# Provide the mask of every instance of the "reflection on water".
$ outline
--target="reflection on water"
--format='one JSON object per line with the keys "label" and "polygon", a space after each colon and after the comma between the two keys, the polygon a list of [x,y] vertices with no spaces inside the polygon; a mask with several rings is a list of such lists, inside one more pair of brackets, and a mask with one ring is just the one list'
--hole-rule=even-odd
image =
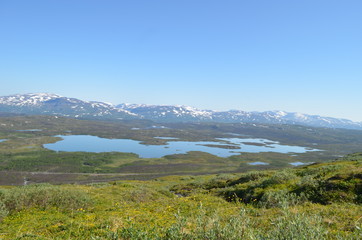
{"label": "reflection on water", "polygon": [[[64,151],[107,152],[115,151],[120,152],[126,152],[138,154],[142,158],[158,158],[166,155],[179,154],[183,154],[192,151],[197,151],[206,152],[221,157],[228,157],[233,155],[237,155],[241,152],[250,152],[254,153],[263,152],[274,152],[285,153],[292,152],[301,153],[309,151],[316,151],[297,146],[281,145],[275,142],[265,139],[251,139],[229,138],[218,138],[219,142],[211,142],[201,141],[197,142],[183,141],[168,141],[166,145],[145,145],[137,141],[129,139],[107,139],[94,136],[84,135],[76,135],[64,136],[60,135],[59,137],[64,139],[55,143],[44,144],[44,147],[56,151]],[[243,142],[265,143],[263,145],[246,145]],[[242,149],[238,149],[228,148],[228,146],[237,146]],[[264,142],[272,143],[269,145]]]}

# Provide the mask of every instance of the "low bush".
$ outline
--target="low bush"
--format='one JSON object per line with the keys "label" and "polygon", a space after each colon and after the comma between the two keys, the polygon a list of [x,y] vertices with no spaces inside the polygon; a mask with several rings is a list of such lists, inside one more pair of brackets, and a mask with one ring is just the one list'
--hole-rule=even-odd
{"label": "low bush", "polygon": [[270,190],[265,192],[258,203],[260,207],[271,208],[277,207],[280,208],[286,208],[290,206],[294,206],[308,201],[308,199],[306,195],[302,193],[302,194],[298,196],[297,194],[288,192],[286,189],[282,189],[284,190]]}
{"label": "low bush", "polygon": [[72,189],[44,184],[38,185],[31,185],[27,186],[1,190],[0,195],[0,216],[6,216],[9,212],[18,211],[32,207],[40,208],[45,209],[53,207],[63,210],[73,210],[81,208],[86,208],[90,206],[92,202],[90,198],[85,191],[73,188]]}
{"label": "low bush", "polygon": [[268,232],[262,233],[259,239],[287,239],[310,240],[320,240],[328,238],[328,230],[322,223],[322,219],[319,215],[307,216],[304,214],[293,214],[289,211],[285,211],[283,216],[279,218],[272,224],[273,226]]}
{"label": "low bush", "polygon": [[297,177],[293,171],[288,169],[289,170],[284,170],[276,172],[270,177],[263,181],[262,185],[265,187],[272,185],[281,184],[287,183],[288,182],[292,180],[297,178]]}
{"label": "low bush", "polygon": [[239,184],[247,183],[251,181],[255,181],[261,179],[270,175],[268,172],[258,171],[252,171],[247,173],[246,173],[241,176],[241,177],[236,180],[230,181],[228,184],[228,186],[233,186]]}
{"label": "low bush", "polygon": [[228,240],[251,239],[255,239],[255,234],[250,219],[245,212],[245,210],[241,210],[240,215],[231,216],[222,218],[217,213],[209,216],[203,211],[201,211],[195,216],[193,218],[176,215],[176,222],[171,226],[165,229],[145,229],[137,228],[134,224],[126,228],[122,228],[111,235],[118,237],[113,239],[148,239],[171,240],[202,240],[206,239],[213,240]]}

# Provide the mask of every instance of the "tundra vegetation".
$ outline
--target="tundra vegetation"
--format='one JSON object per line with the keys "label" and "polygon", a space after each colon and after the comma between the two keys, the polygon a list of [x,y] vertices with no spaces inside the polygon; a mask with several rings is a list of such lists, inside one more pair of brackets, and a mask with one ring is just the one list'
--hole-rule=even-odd
{"label": "tundra vegetation", "polygon": [[315,164],[291,169],[252,171],[244,173],[223,174],[196,176],[168,176],[146,181],[129,180],[81,185],[59,185],[41,184],[13,187],[0,187],[0,239],[229,239],[362,239],[362,154],[356,153],[332,162]]}
{"label": "tundra vegetation", "polygon": [[[107,122],[79,120],[46,116],[0,117],[0,139],[7,139],[0,144],[0,239],[298,239],[362,239],[362,154],[358,153],[362,142],[362,131],[303,127],[299,126],[201,123],[178,123],[158,125],[149,121],[133,121]],[[224,158],[201,152],[170,155],[155,159],[141,158],[135,154],[116,152],[95,153],[83,152],[55,152],[44,148],[43,144],[58,141],[57,134],[91,135],[108,138],[127,138],[141,141],[146,144],[163,144],[168,140],[154,137],[173,137],[183,141],[212,141],[216,138],[230,137],[229,133],[251,137],[268,139],[282,143],[320,149],[325,151],[298,154],[264,153],[246,153]],[[315,163],[310,165],[291,167],[290,162]],[[270,165],[249,165],[250,162],[266,162]]]}
{"label": "tundra vegetation", "polygon": [[[358,152],[362,143],[362,131],[341,129],[313,128],[309,127],[285,125],[267,125],[220,123],[157,123],[145,120],[123,121],[94,121],[80,120],[51,116],[15,116],[11,117],[0,117],[0,139],[7,139],[0,143],[0,185],[17,185],[24,184],[24,179],[28,183],[88,183],[115,180],[143,180],[170,175],[191,175],[244,172],[256,170],[286,168],[293,167],[289,163],[298,162],[305,163],[329,161],[353,152]],[[106,138],[118,138],[138,140],[145,144],[157,144],[162,145],[169,141],[207,141],[211,142],[218,138],[236,137],[241,138],[263,138],[289,145],[293,145],[324,150],[295,154],[291,153],[287,154],[270,152],[254,153],[243,153],[225,158],[216,156],[203,152],[189,152],[185,154],[168,155],[160,158],[141,158],[133,153],[111,152],[96,153],[86,152],[57,152],[46,149],[43,145],[61,140],[57,135],[91,135]],[[254,162],[262,162],[268,165],[249,165]],[[161,137],[176,138],[178,140],[169,140]]]}

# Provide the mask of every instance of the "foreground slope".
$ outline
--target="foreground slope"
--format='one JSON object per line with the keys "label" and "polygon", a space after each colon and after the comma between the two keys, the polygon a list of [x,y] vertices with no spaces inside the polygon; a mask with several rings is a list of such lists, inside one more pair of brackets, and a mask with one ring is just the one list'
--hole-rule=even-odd
{"label": "foreground slope", "polygon": [[44,185],[36,185],[21,187],[2,187],[0,193],[0,239],[7,239],[362,239],[362,197],[362,153],[357,153],[345,157],[338,161],[279,171],[257,171],[240,174],[228,174],[201,176],[171,176],[148,181],[123,181],[89,185],[64,185],[60,186]]}

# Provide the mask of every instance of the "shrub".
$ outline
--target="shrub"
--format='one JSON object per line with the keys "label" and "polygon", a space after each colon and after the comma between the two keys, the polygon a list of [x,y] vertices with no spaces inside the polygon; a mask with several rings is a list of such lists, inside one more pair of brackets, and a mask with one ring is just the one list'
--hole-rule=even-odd
{"label": "shrub", "polygon": [[59,209],[66,210],[74,210],[80,208],[86,208],[91,204],[91,200],[89,196],[83,191],[76,189],[67,189],[62,187],[43,184],[38,185],[32,185],[3,190],[0,195],[0,209],[4,209],[1,211],[7,213],[5,212],[19,211],[31,207],[35,207],[43,209],[46,209],[50,207],[55,207]]}
{"label": "shrub", "polygon": [[260,171],[252,171],[247,173],[246,173],[242,175],[239,179],[232,181],[231,180],[228,184],[228,186],[233,186],[239,184],[247,183],[251,181],[255,181],[261,179],[261,178],[269,176],[270,175],[266,172]]}
{"label": "shrub", "polygon": [[251,239],[255,239],[252,225],[249,218],[245,212],[245,210],[242,210],[239,215],[223,218],[216,214],[209,216],[204,212],[200,211],[195,218],[183,217],[179,215],[176,215],[176,223],[169,227],[156,234],[155,229],[140,229],[133,225],[129,227],[120,229],[113,235],[116,235],[122,239],[153,239],[176,240],[202,240],[206,239],[213,240],[228,240]]}
{"label": "shrub", "polygon": [[297,174],[300,176],[305,176],[312,175],[315,177],[323,177],[331,173],[335,173],[336,172],[342,168],[342,166],[338,165],[328,165],[326,166],[315,167],[313,169],[312,167],[304,169]]}
{"label": "shrub", "polygon": [[5,217],[7,216],[9,212],[6,208],[5,204],[4,203],[0,201],[0,221]]}
{"label": "shrub", "polygon": [[161,199],[174,197],[174,195],[164,189],[155,189],[142,186],[141,186],[137,188],[131,188],[124,191],[120,191],[119,193],[120,199],[125,202],[134,202],[139,203],[155,201]]}
{"label": "shrub", "polygon": [[302,193],[299,197],[298,195],[294,193],[290,193],[285,189],[281,190],[270,190],[265,192],[261,198],[259,204],[262,207],[270,208],[277,207],[281,208],[286,208],[290,206],[294,206],[302,203],[308,201],[307,197]]}
{"label": "shrub", "polygon": [[261,239],[289,239],[312,240],[319,240],[326,239],[328,232],[326,228],[322,224],[322,218],[317,215],[312,216],[314,217],[307,216],[304,214],[293,214],[288,211],[285,211],[283,216],[279,218],[274,222],[271,230],[265,233],[260,236]]}
{"label": "shrub", "polygon": [[263,182],[262,184],[264,187],[272,185],[281,184],[285,183],[297,178],[297,176],[290,170],[281,170],[283,171],[279,171],[274,174],[269,178],[264,181]]}

